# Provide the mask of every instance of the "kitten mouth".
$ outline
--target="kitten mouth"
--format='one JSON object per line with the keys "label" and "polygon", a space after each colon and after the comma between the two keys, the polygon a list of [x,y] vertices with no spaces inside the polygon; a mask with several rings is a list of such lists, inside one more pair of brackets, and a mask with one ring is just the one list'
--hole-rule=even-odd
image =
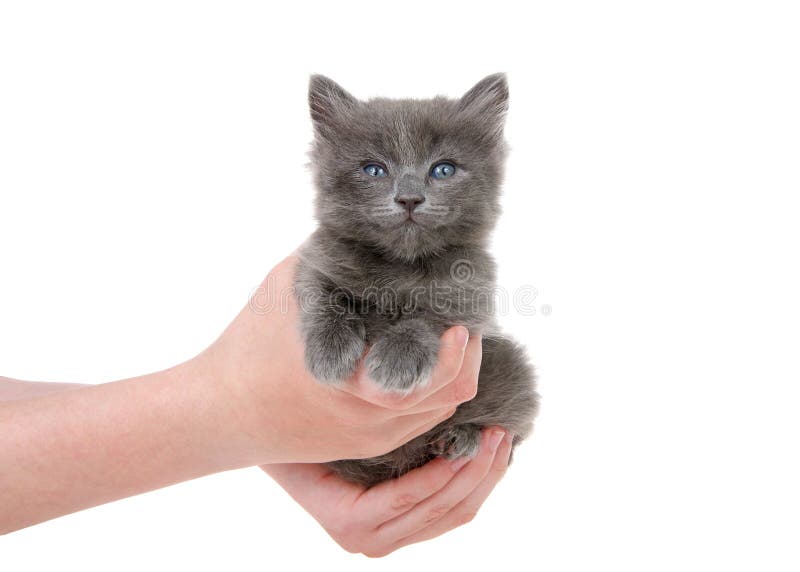
{"label": "kitten mouth", "polygon": [[427,224],[418,218],[413,217],[409,217],[402,223],[402,227],[410,230],[413,229],[417,230],[421,230],[427,227]]}

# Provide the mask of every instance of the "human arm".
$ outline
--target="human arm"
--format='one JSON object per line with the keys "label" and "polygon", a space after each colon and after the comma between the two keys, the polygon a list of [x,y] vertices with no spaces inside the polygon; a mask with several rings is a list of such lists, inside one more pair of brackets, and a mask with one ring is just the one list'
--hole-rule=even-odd
{"label": "human arm", "polygon": [[0,376],[0,402],[21,399],[26,399],[65,390],[77,388],[86,386],[84,384],[72,383],[62,383],[40,382],[23,381]]}
{"label": "human arm", "polygon": [[[254,465],[283,462],[314,462],[379,455],[422,433],[451,414],[457,405],[474,395],[476,378],[455,381],[465,352],[466,332],[454,327],[443,336],[439,364],[430,385],[405,397],[384,395],[371,384],[362,368],[343,386],[321,385],[305,371],[296,327],[298,310],[291,302],[285,310],[261,314],[246,306],[216,342],[198,356],[168,370],[116,382],[0,402],[0,532],[6,532],[74,511],[215,472]],[[288,259],[269,274],[278,291],[290,287],[294,260]]]}
{"label": "human arm", "polygon": [[190,362],[166,371],[117,382],[76,388],[0,403],[0,516],[0,532],[4,533],[78,510],[244,464],[244,442],[229,421],[225,405],[216,404],[217,396],[205,373],[194,363]]}
{"label": "human arm", "polygon": [[[463,458],[452,461],[438,459],[399,478],[383,483],[368,490],[342,479],[323,464],[309,463],[282,463],[260,466],[299,504],[314,517],[335,541],[348,551],[373,557],[384,556],[404,546],[436,537],[471,520],[505,472],[511,447],[507,436],[496,450],[487,429],[484,433],[481,450],[473,461]],[[83,387],[79,384],[38,383],[18,381],[0,377],[0,402]],[[462,367],[453,383],[456,387],[469,387],[477,377],[480,365],[480,336],[469,340]]]}
{"label": "human arm", "polygon": [[[483,446],[473,461],[462,458],[450,462],[440,458],[399,478],[366,490],[337,476],[323,464],[305,463],[286,463],[261,466],[292,498],[314,517],[335,541],[348,551],[374,557],[384,556],[404,546],[433,538],[469,522],[506,472],[511,446],[507,436],[495,452],[491,445]],[[0,402],[51,393],[85,386],[79,384],[27,382],[0,377]],[[471,375],[467,365],[460,375]]]}

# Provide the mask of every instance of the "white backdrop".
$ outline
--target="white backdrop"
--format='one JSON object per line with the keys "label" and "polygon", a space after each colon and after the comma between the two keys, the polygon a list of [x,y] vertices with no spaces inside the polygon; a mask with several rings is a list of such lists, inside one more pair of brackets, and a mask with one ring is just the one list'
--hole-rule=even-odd
{"label": "white backdrop", "polygon": [[408,548],[377,562],[345,553],[266,476],[255,468],[213,476],[59,519],[0,538],[0,570],[282,570],[292,566],[330,570],[407,570],[412,565],[474,570],[523,567],[533,570],[797,570],[800,504],[797,483],[800,286],[797,261],[800,134],[799,21],[792,2],[429,2],[419,3],[71,2],[6,2],[0,3],[0,374],[24,379],[101,382],[161,369],[195,355],[220,333],[267,271],[312,231],[310,178],[304,165],[311,131],[305,100],[309,73],[326,73],[359,97],[459,95],[488,73],[507,70],[512,95],[507,134],[512,149],[505,188],[505,213],[493,241],[504,288],[536,287],[536,316],[510,312],[502,322],[529,346],[539,372],[543,406],[534,438],[518,450],[517,461],[473,523],[437,540]]}

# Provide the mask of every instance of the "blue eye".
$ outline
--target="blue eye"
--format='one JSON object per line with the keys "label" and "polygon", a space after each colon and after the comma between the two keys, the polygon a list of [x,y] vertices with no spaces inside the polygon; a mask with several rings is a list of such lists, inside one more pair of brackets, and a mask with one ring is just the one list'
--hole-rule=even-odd
{"label": "blue eye", "polygon": [[372,177],[386,177],[387,173],[384,168],[377,164],[369,164],[363,167],[363,171],[368,175]]}
{"label": "blue eye", "polygon": [[435,179],[441,179],[449,177],[453,175],[456,170],[455,166],[450,163],[445,162],[439,163],[434,166],[431,171],[430,176]]}

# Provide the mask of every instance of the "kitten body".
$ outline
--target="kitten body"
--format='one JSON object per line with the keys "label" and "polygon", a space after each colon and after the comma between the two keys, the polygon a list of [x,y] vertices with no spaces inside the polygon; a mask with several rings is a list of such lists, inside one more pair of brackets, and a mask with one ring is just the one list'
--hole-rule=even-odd
{"label": "kitten body", "polygon": [[[494,324],[495,266],[485,244],[499,212],[498,201],[505,150],[502,129],[508,93],[503,74],[486,78],[460,99],[401,100],[379,99],[359,101],[324,76],[313,76],[308,95],[316,134],[310,160],[317,188],[316,215],[320,226],[301,249],[295,285],[300,307],[307,369],[322,382],[337,383],[351,376],[365,351],[370,377],[388,391],[408,392],[427,381],[435,364],[441,333],[456,324],[483,335],[483,355],[476,398],[460,405],[454,415],[431,430],[386,455],[368,459],[334,461],[330,465],[344,477],[368,486],[401,475],[441,454],[451,457],[476,454],[482,427],[499,424],[514,434],[515,445],[530,433],[538,404],[532,368],[519,344],[501,335]],[[445,163],[453,167],[453,173],[438,179],[431,168]]]}

